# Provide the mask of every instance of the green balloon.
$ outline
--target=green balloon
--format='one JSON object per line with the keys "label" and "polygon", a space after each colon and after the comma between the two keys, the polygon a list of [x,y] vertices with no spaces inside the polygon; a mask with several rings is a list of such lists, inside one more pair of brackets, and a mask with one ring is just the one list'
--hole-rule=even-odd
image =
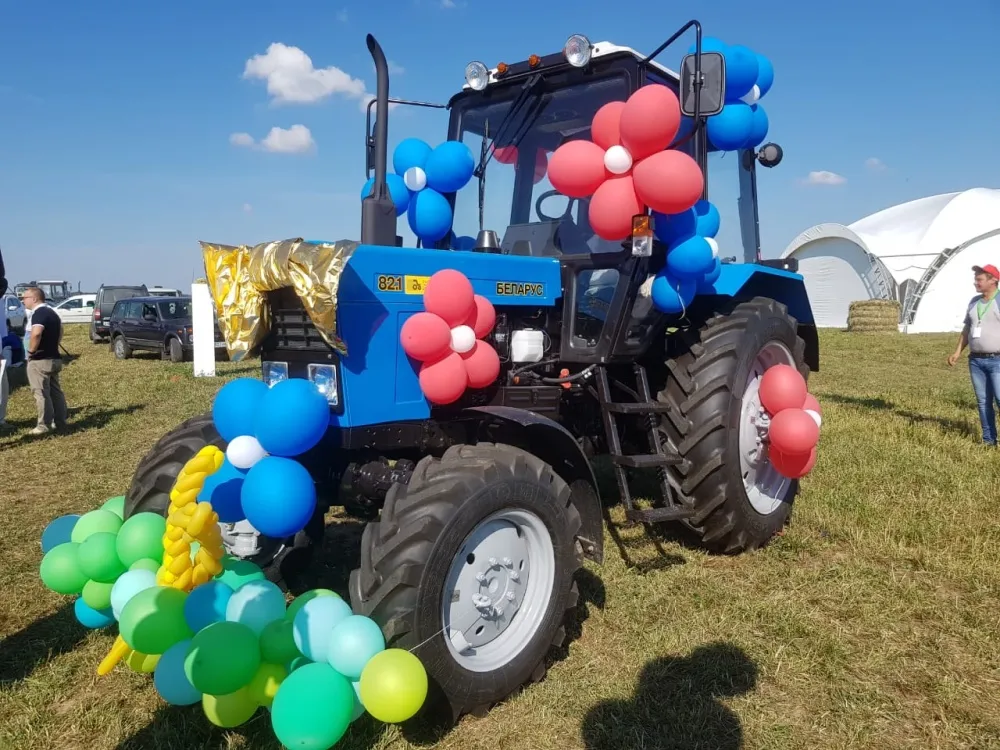
{"label": "green balloon", "polygon": [[305,604],[314,599],[325,596],[340,596],[335,592],[328,589],[313,589],[303,593],[294,599],[288,606],[285,617],[290,621],[294,620],[295,616]]}
{"label": "green balloon", "polygon": [[103,610],[111,607],[111,591],[113,587],[113,583],[107,583],[94,580],[90,580],[84,586],[82,590],[82,599],[87,605],[96,610]]}
{"label": "green balloon", "polygon": [[271,712],[272,726],[278,740],[286,747],[301,750],[326,750],[339,741],[350,725],[355,703],[355,694],[351,683],[327,663],[316,663],[303,666],[293,672],[284,680],[273,701]]}
{"label": "green balloon", "polygon": [[261,568],[252,562],[233,557],[229,555],[225,555],[220,562],[224,571],[215,577],[226,584],[235,591],[244,584],[251,581],[265,579],[265,575]]}
{"label": "green balloon", "polygon": [[106,500],[101,506],[101,510],[106,510],[116,515],[121,519],[124,519],[125,496],[118,496]]}
{"label": "green balloon", "polygon": [[120,635],[129,647],[144,654],[151,655],[161,654],[178,642],[192,637],[192,632],[186,622],[184,615],[184,608],[186,593],[178,589],[164,586],[153,586],[134,595],[122,609],[119,620]]}
{"label": "green balloon", "polygon": [[123,523],[122,519],[109,510],[98,509],[84,514],[78,519],[71,533],[71,541],[81,543],[93,534],[101,532],[117,533]]}
{"label": "green balloon", "polygon": [[223,621],[211,624],[194,635],[190,649],[184,661],[184,672],[191,684],[202,693],[216,696],[229,695],[248,685],[254,677],[261,662],[261,655],[257,635],[252,629],[242,623]]}
{"label": "green balloon", "polygon": [[135,561],[129,566],[129,570],[134,570],[141,569],[148,570],[155,573],[158,572],[161,566],[161,562],[150,558],[144,558]]}
{"label": "green balloon", "polygon": [[286,664],[301,655],[294,642],[293,631],[293,625],[290,620],[275,620],[265,626],[261,632],[259,639],[261,655],[263,661],[275,664]]}
{"label": "green balloon", "polygon": [[116,535],[109,532],[97,532],[87,537],[85,541],[80,544],[78,551],[78,556],[81,572],[89,578],[102,583],[113,583],[126,569],[116,551]]}
{"label": "green balloon", "polygon": [[163,538],[166,528],[166,519],[160,514],[145,512],[134,515],[123,523],[117,537],[117,553],[122,562],[127,566],[143,558],[162,559],[163,551]]}
{"label": "green balloon", "polygon": [[44,585],[56,593],[67,595],[79,594],[89,579],[80,569],[78,557],[79,544],[74,542],[66,542],[50,549],[43,557],[40,568],[40,576]]}

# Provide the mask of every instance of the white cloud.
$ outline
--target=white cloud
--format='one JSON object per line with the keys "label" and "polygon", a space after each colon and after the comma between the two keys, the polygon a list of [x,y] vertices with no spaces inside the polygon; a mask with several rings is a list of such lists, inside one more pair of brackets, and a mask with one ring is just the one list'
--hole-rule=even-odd
{"label": "white cloud", "polygon": [[[296,124],[287,129],[273,126],[268,133],[259,143],[248,133],[235,133],[230,136],[230,143],[239,147],[253,148],[281,154],[298,154],[307,153],[315,150],[316,144],[310,131],[305,125]],[[244,209],[246,212],[249,204],[245,204]]]}
{"label": "white cloud", "polygon": [[230,136],[229,140],[232,145],[240,147],[252,147],[254,144],[254,139],[250,134],[243,132],[237,132],[239,133],[234,133]]}
{"label": "white cloud", "polygon": [[365,83],[334,66],[315,68],[310,57],[300,48],[276,42],[269,45],[265,53],[256,55],[246,62],[243,77],[266,81],[267,89],[273,104],[314,103],[336,95],[360,101],[367,95]]}
{"label": "white cloud", "polygon": [[869,170],[875,172],[881,172],[887,170],[887,165],[879,159],[875,157],[870,157],[865,162],[865,167]]}
{"label": "white cloud", "polygon": [[456,7],[456,3],[452,0],[441,0],[440,7],[446,9],[452,9]]}
{"label": "white cloud", "polygon": [[347,9],[342,9],[336,13],[336,20],[341,23],[348,23],[348,13]]}
{"label": "white cloud", "polygon": [[253,210],[253,209],[252,205],[248,203],[244,203],[242,208],[243,212],[247,214],[251,214]]}
{"label": "white cloud", "polygon": [[388,68],[388,72],[393,75],[400,75],[405,73],[405,69],[390,59],[387,63]]}
{"label": "white cloud", "polygon": [[803,182],[810,185],[820,185],[831,186],[842,185],[848,181],[843,175],[828,171],[822,170],[820,171],[811,171]]}

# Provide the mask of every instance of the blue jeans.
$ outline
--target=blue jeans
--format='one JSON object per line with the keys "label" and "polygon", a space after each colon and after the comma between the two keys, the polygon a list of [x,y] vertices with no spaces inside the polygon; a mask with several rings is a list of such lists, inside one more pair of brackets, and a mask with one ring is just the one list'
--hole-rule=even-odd
{"label": "blue jeans", "polygon": [[976,398],[982,428],[983,442],[990,445],[997,445],[997,434],[996,413],[994,407],[994,402],[1000,404],[1000,357],[984,358],[969,357],[969,366],[971,378]]}

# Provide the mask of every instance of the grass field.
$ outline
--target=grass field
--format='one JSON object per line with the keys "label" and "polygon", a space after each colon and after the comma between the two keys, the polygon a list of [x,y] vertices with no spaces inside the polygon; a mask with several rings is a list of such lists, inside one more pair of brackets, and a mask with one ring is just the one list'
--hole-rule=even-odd
{"label": "grass field", "polygon": [[[338,746],[343,749],[433,747],[445,750],[782,749],[1000,748],[1000,453],[982,448],[967,369],[945,365],[954,336],[852,335],[832,332],[821,336],[821,370],[810,381],[825,411],[818,465],[804,483],[787,533],[763,550],[740,557],[709,557],[667,537],[659,547],[634,528],[623,533],[633,565],[627,566],[610,541],[604,568],[589,566],[580,580],[584,598],[568,649],[556,654],[547,678],[479,719],[469,717],[447,734],[421,728],[402,732],[362,718]],[[67,333],[66,346],[77,358],[64,370],[63,383],[73,410],[69,434],[30,439],[34,404],[25,386],[12,393],[9,419],[20,430],[0,438],[0,743],[2,750],[141,748],[275,748],[266,711],[236,732],[215,731],[196,708],[167,710],[157,699],[150,679],[121,668],[101,679],[94,670],[114,639],[77,626],[68,599],[49,592],[39,583],[40,533],[48,521],[61,514],[86,511],[126,490],[134,466],[156,438],[183,419],[206,410],[219,380],[193,380],[189,365],[171,365],[152,357],[116,362],[106,348],[91,345],[82,328]],[[342,588],[355,560],[361,526],[333,515],[315,582]],[[255,374],[256,366],[223,365],[224,374]]]}

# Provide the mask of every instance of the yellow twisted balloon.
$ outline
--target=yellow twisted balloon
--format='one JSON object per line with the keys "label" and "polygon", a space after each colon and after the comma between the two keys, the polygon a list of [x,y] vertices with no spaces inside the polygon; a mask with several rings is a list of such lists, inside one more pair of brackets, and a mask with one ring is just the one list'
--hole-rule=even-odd
{"label": "yellow twisted balloon", "polygon": [[[224,459],[224,452],[214,446],[208,445],[201,449],[182,469],[170,493],[166,529],[163,539],[164,552],[162,564],[157,574],[157,585],[169,586],[187,591],[222,572],[221,560],[224,549],[218,525],[218,517],[208,502],[198,502],[197,498],[207,477],[219,469]],[[119,635],[112,648],[96,670],[102,676],[110,672],[118,662],[134,653]],[[201,545],[192,562],[191,544],[196,541]]]}

